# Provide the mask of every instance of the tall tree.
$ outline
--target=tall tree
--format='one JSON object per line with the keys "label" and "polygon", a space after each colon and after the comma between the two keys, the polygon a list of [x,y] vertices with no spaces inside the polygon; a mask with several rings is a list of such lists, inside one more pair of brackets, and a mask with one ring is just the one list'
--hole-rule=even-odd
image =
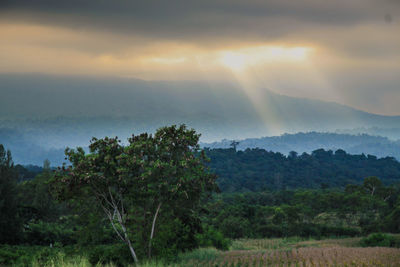
{"label": "tall tree", "polygon": [[[199,203],[200,197],[204,191],[211,191],[215,189],[215,175],[210,174],[204,164],[206,158],[204,153],[199,153],[199,135],[193,130],[189,130],[183,125],[179,127],[174,126],[161,128],[153,136],[146,133],[130,138],[128,147],[122,146],[117,138],[93,139],[90,147],[90,154],[86,154],[82,148],[72,149],[67,149],[66,154],[72,165],[64,170],[55,180],[54,188],[58,196],[62,199],[76,198],[87,204],[94,204],[101,208],[112,226],[116,234],[129,248],[135,262],[139,262],[134,244],[141,243],[136,240],[132,241],[132,236],[148,232],[148,256],[151,256],[152,240],[154,236],[157,220],[162,207],[168,210],[174,209],[193,210]],[[142,246],[141,251],[145,250]]]}
{"label": "tall tree", "polygon": [[[154,236],[157,219],[161,208],[176,210],[179,209],[182,215],[188,217],[199,202],[202,193],[216,190],[215,180],[216,176],[208,172],[204,163],[208,160],[203,152],[199,153],[200,149],[198,142],[200,135],[196,133],[193,129],[189,130],[184,124],[179,127],[165,127],[158,129],[153,138],[150,136],[145,144],[152,144],[151,149],[147,149],[142,152],[147,164],[147,176],[149,180],[146,184],[146,190],[149,194],[146,202],[152,204],[153,213],[151,225],[150,235],[148,243],[148,256],[151,257],[152,240]],[[141,142],[133,137],[128,148],[128,155],[132,152],[131,148],[136,148]]]}

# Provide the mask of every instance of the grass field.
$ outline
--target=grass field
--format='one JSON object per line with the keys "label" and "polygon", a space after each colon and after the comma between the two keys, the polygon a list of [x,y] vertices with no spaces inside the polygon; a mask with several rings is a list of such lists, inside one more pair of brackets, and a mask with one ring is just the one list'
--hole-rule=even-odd
{"label": "grass field", "polygon": [[[140,265],[142,267],[159,267],[163,266],[178,267],[189,267],[193,266],[200,267],[252,267],[271,266],[294,267],[337,266],[400,266],[400,248],[374,247],[359,247],[360,238],[329,239],[321,240],[306,240],[298,238],[289,238],[287,239],[242,239],[233,241],[230,251],[219,251],[213,248],[203,248],[179,255],[177,262],[172,264],[166,264],[158,262],[145,262]],[[32,262],[32,266],[54,267],[59,266],[69,267],[76,266],[84,267],[91,266],[85,257],[69,258],[64,258],[61,254],[59,257],[45,264]],[[116,267],[113,264],[101,265],[96,265],[101,266]]]}
{"label": "grass field", "polygon": [[176,267],[187,266],[239,267],[280,266],[290,267],[307,266],[400,266],[400,249],[396,248],[373,247],[363,248],[358,246],[360,238],[333,239],[319,240],[303,240],[296,238],[290,238],[288,239],[246,239],[234,241],[230,251],[225,252],[221,252],[211,249],[201,249],[191,253],[183,254],[184,258],[181,258],[179,263],[171,265]]}

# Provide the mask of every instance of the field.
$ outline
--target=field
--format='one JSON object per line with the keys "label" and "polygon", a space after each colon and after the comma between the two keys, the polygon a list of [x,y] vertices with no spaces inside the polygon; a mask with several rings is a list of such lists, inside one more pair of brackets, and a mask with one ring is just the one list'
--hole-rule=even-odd
{"label": "field", "polygon": [[302,266],[362,266],[400,266],[400,249],[395,248],[373,247],[366,248],[356,247],[360,239],[356,238],[350,238],[346,239],[330,239],[317,241],[313,240],[304,241],[293,239],[271,239],[253,240],[251,239],[234,241],[231,251],[221,252],[211,249],[202,249],[182,256],[179,264],[175,264],[170,266],[199,266],[240,267],[278,266],[293,267]]}
{"label": "field", "polygon": [[[360,238],[327,239],[323,240],[306,240],[298,238],[288,238],[284,239],[241,239],[233,241],[229,251],[220,251],[213,248],[202,248],[190,252],[179,254],[177,262],[169,264],[154,261],[141,263],[139,267],[160,267],[164,266],[173,267],[258,267],[264,266],[289,267],[344,266],[400,266],[400,248],[378,247],[359,247],[360,242]],[[77,266],[84,267],[92,266],[85,256],[71,257],[61,253],[56,257],[47,262],[39,261],[35,261],[31,262],[30,266],[39,267],[54,267],[58,266],[69,267]],[[111,263],[109,264],[97,264],[96,267],[117,267]]]}

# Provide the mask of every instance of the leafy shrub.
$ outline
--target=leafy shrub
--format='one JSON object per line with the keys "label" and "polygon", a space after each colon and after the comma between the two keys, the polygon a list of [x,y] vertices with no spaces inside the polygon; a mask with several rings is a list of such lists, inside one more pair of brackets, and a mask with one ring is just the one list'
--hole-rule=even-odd
{"label": "leafy shrub", "polygon": [[209,247],[213,246],[218,249],[223,250],[228,250],[231,243],[229,239],[224,238],[223,234],[219,231],[215,229],[212,227],[204,227],[203,233],[201,233],[196,235],[196,239],[198,243],[199,246],[204,247]]}
{"label": "leafy shrub", "polygon": [[260,237],[269,237],[267,238],[276,237],[282,237],[283,235],[282,229],[280,226],[272,224],[265,224],[267,225],[262,225],[257,228],[257,232],[262,236]]}
{"label": "leafy shrub", "polygon": [[33,261],[42,263],[47,262],[56,257],[60,252],[60,248],[54,248],[39,246],[12,246],[4,245],[0,247],[0,266],[8,265],[25,266],[30,266]]}
{"label": "leafy shrub", "polygon": [[250,232],[251,232],[251,227],[250,222],[246,219],[238,217],[230,216],[226,217],[221,223],[219,227],[223,232],[224,235],[230,238],[237,238],[248,237]]}
{"label": "leafy shrub", "polygon": [[300,237],[314,237],[319,239],[321,236],[321,231],[320,227],[317,226],[319,225],[303,223],[305,224],[299,224],[294,230],[298,232]]}
{"label": "leafy shrub", "polygon": [[321,235],[327,237],[351,237],[358,236],[361,234],[360,230],[356,228],[344,227],[334,227],[330,226],[322,225],[320,231],[321,231]]}
{"label": "leafy shrub", "polygon": [[2,246],[0,249],[0,266],[6,265],[10,265],[12,264],[18,259],[19,255],[10,249],[9,248],[11,247],[7,246]]}
{"label": "leafy shrub", "polygon": [[400,196],[399,199],[399,204],[385,219],[385,224],[386,230],[393,233],[396,232],[400,232]]}
{"label": "leafy shrub", "polygon": [[152,245],[152,256],[157,258],[162,259],[167,262],[175,261],[179,252],[190,250],[196,247],[195,239],[190,230],[190,226],[183,224],[177,217],[173,220],[167,221],[159,224],[158,228],[153,240]]}
{"label": "leafy shrub", "polygon": [[64,245],[69,244],[73,244],[74,240],[72,239],[73,235],[73,230],[65,225],[57,223],[52,223],[39,221],[34,223],[30,223],[26,226],[25,233],[25,241],[30,244],[39,245],[43,245],[48,246],[51,244],[59,243]]}
{"label": "leafy shrub", "polygon": [[103,245],[99,245],[92,247],[88,247],[88,253],[87,251],[89,262],[94,265],[100,263],[112,263],[118,266],[125,266],[132,262],[132,258],[128,248],[126,245],[121,243],[122,244]]}
{"label": "leafy shrub", "polygon": [[377,247],[375,246],[382,247],[400,247],[400,238],[389,234],[379,233],[374,233],[364,238],[360,241],[361,246],[366,247]]}

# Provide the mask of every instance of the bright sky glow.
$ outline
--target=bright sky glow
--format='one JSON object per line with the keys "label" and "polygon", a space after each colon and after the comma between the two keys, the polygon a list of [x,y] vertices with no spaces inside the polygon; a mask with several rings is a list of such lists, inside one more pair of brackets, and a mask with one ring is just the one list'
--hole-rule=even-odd
{"label": "bright sky glow", "polygon": [[152,58],[151,61],[156,63],[165,64],[172,64],[183,63],[186,59],[184,57],[180,57],[178,58]]}
{"label": "bright sky glow", "polygon": [[307,47],[294,47],[272,46],[263,46],[259,47],[246,48],[235,51],[222,51],[220,55],[219,62],[224,66],[234,71],[242,71],[250,66],[275,62],[288,62],[286,63],[294,62],[292,63],[298,62],[305,61],[309,53],[312,49]]}

